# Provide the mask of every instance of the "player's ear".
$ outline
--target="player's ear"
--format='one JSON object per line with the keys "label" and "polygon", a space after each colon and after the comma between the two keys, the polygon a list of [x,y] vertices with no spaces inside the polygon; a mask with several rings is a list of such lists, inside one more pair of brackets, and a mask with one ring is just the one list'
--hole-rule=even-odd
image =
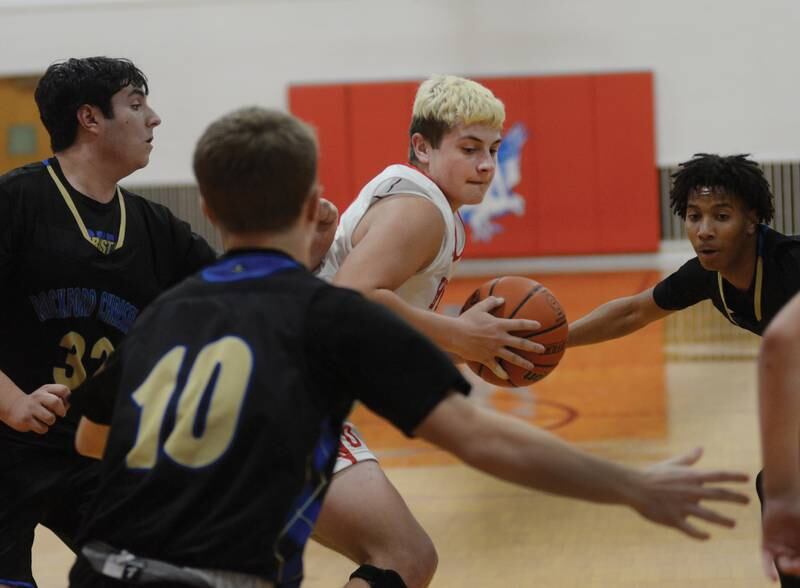
{"label": "player's ear", "polygon": [[102,114],[98,107],[87,104],[83,104],[77,109],[76,114],[79,127],[91,133],[96,133],[99,126],[99,119]]}
{"label": "player's ear", "polygon": [[430,152],[432,148],[429,142],[425,139],[421,133],[414,133],[411,138],[411,145],[417,160],[421,163],[426,164],[430,162]]}

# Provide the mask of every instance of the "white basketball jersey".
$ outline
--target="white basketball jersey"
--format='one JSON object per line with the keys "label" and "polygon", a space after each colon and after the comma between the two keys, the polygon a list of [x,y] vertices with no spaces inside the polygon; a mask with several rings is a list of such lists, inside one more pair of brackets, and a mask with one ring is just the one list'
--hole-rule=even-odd
{"label": "white basketball jersey", "polygon": [[[333,243],[321,266],[319,276],[330,281],[352,249],[352,234],[369,208],[379,200],[399,194],[419,196],[428,199],[438,207],[445,222],[445,230],[439,252],[430,265],[410,278],[394,292],[405,301],[418,308],[435,309],[453,272],[455,264],[462,255],[465,243],[465,231],[463,223],[457,212],[453,212],[448,201],[438,186],[427,176],[408,165],[391,165],[367,184],[341,217]],[[396,255],[403,255],[400,250]]]}

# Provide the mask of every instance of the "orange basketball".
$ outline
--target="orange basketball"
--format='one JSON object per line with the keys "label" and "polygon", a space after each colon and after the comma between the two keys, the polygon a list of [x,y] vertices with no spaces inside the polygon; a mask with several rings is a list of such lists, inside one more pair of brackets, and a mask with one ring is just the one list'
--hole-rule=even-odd
{"label": "orange basketball", "polygon": [[510,377],[508,381],[498,378],[488,367],[476,362],[467,362],[472,371],[489,383],[506,387],[516,387],[527,386],[544,378],[557,366],[565,351],[568,329],[567,317],[556,297],[544,286],[534,280],[517,276],[505,276],[488,281],[475,291],[467,300],[461,310],[462,313],[488,296],[503,297],[504,303],[493,310],[491,314],[504,318],[521,318],[539,321],[541,328],[530,332],[512,332],[513,335],[533,340],[546,346],[545,352],[540,354],[514,349],[515,353],[523,356],[535,365],[534,370],[528,371],[498,358],[499,363]]}

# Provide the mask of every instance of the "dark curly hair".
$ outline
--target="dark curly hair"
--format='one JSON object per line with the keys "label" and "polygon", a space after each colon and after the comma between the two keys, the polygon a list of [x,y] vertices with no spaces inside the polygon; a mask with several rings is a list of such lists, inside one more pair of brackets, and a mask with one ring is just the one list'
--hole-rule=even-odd
{"label": "dark curly hair", "polygon": [[747,207],[756,212],[759,222],[769,223],[774,215],[773,195],[763,172],[758,163],[748,158],[749,154],[722,156],[715,154],[698,153],[690,160],[679,164],[680,169],[672,175],[673,185],[670,194],[670,203],[672,211],[685,220],[688,200],[691,191],[702,187],[708,187],[740,198]]}
{"label": "dark curly hair", "polygon": [[65,61],[52,64],[38,82],[34,95],[42,121],[50,136],[51,146],[54,152],[61,151],[71,146],[76,139],[78,123],[76,113],[81,106],[87,104],[99,107],[106,118],[114,118],[111,103],[112,96],[130,84],[148,94],[147,80],[144,74],[128,59],[101,57],[90,57],[88,58],[72,58]]}

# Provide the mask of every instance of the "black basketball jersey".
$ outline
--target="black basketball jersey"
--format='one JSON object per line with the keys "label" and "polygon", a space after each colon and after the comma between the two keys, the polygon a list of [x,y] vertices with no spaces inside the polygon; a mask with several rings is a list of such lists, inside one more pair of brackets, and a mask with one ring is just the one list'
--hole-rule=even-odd
{"label": "black basketball jersey", "polygon": [[730,322],[761,336],[778,311],[800,290],[800,241],[775,231],[765,225],[760,225],[757,252],[762,261],[762,275],[760,288],[758,288],[757,270],[747,291],[739,290],[723,279],[719,280],[717,272],[705,270],[696,257],[685,263],[680,269],[657,284],[653,293],[656,304],[666,310],[678,310],[686,308],[706,299],[711,299],[713,304]]}
{"label": "black basketball jersey", "polygon": [[[72,189],[61,171],[56,157],[19,168],[0,177],[0,369],[27,394],[47,383],[62,383],[73,389],[99,368],[130,328],[143,308],[164,290],[215,259],[215,253],[205,241],[193,234],[188,225],[174,217],[169,210],[122,189],[105,205]],[[0,422],[0,437],[72,450],[75,423],[69,418],[59,419],[46,435],[18,433]]]}
{"label": "black basketball jersey", "polygon": [[100,540],[136,554],[186,566],[235,571],[259,575],[283,585],[295,585],[302,577],[302,551],[314,525],[336,456],[342,422],[356,398],[409,435],[450,390],[469,391],[469,385],[442,351],[388,310],[370,302],[354,291],[334,287],[316,278],[289,257],[275,250],[235,251],[162,296],[149,307],[104,370],[73,393],[73,410],[83,411],[92,421],[112,424],[104,459],[101,485],[82,536],[84,540]]}

